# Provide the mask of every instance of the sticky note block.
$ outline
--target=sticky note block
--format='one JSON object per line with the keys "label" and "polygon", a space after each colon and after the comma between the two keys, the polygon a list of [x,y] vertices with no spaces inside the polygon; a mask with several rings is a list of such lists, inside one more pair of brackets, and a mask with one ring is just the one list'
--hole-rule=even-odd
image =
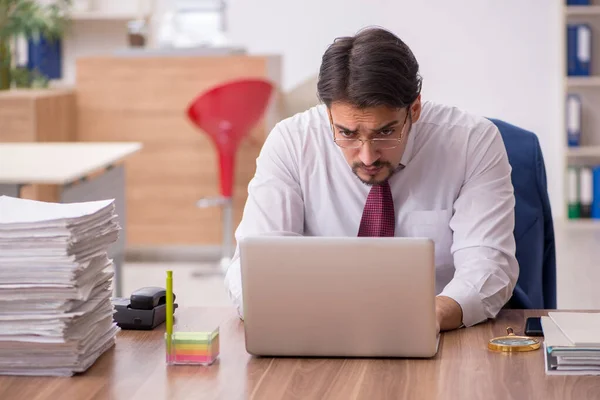
{"label": "sticky note block", "polygon": [[173,332],[170,342],[170,347],[167,337],[167,364],[187,364],[210,365],[219,357],[219,327],[211,332],[193,332],[177,331]]}

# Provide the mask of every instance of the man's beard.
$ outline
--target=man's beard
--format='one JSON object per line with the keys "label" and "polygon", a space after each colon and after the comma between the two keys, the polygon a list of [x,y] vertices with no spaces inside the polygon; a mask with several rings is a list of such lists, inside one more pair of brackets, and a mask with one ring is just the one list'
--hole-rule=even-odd
{"label": "man's beard", "polygon": [[352,166],[352,170],[359,180],[363,183],[370,186],[374,185],[378,185],[383,183],[387,181],[394,173],[395,169],[392,164],[386,161],[382,161],[378,160],[371,165],[371,167],[379,168],[381,167],[388,170],[388,175],[383,179],[376,179],[376,176],[372,176],[367,180],[365,180],[359,176],[358,171],[361,168],[366,166],[361,162],[355,162]]}

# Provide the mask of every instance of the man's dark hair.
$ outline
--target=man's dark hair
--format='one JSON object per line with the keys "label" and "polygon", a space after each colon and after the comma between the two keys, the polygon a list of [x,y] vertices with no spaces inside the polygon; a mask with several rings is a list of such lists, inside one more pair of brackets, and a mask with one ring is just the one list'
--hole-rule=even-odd
{"label": "man's dark hair", "polygon": [[337,38],[323,54],[317,87],[319,99],[329,107],[334,102],[345,102],[359,108],[364,108],[380,106],[387,106],[391,108],[403,108],[408,106],[419,96],[421,89],[421,80],[418,63],[409,47],[393,33],[381,28],[368,28],[351,37],[345,37]]}

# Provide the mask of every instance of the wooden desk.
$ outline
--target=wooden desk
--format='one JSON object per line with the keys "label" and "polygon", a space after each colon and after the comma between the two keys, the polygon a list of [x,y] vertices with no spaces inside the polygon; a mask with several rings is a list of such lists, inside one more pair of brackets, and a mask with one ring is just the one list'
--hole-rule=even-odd
{"label": "wooden desk", "polygon": [[98,200],[114,198],[116,211],[122,230],[116,243],[110,247],[109,256],[114,259],[115,275],[113,283],[116,296],[120,296],[122,264],[124,260],[126,223],[125,200],[125,172],[122,161],[126,158],[139,151],[142,146],[138,143],[9,143],[0,145],[0,195],[28,197],[23,195],[23,186],[35,185],[44,192],[44,196],[35,196],[36,200],[68,203]]}
{"label": "wooden desk", "polygon": [[126,157],[140,150],[142,145],[138,143],[124,143],[16,143],[0,144],[0,182],[4,184],[18,184],[31,183],[61,185],[71,184],[82,178],[121,161]]}
{"label": "wooden desk", "polygon": [[190,398],[231,399],[255,398],[260,399],[278,399],[283,398],[306,399],[462,399],[600,399],[600,381],[599,377],[545,376],[542,351],[509,355],[487,351],[486,345],[489,338],[504,334],[506,326],[513,326],[518,333],[523,326],[526,317],[545,314],[544,312],[509,310],[502,312],[497,320],[477,326],[443,334],[438,355],[430,360],[410,360],[255,358],[245,353],[243,325],[231,309],[187,309],[185,314],[199,320],[221,319],[221,358],[211,367],[178,366],[166,367],[164,359],[163,328],[148,332],[120,331],[115,347],[100,358],[94,366],[84,374],[71,378],[0,377],[0,398],[5,399],[186,399]]}

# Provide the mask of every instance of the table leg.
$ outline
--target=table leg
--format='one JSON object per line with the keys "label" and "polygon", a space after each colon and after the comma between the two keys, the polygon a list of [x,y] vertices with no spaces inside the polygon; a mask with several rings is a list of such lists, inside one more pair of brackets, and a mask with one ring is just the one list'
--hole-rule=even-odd
{"label": "table leg", "polygon": [[20,185],[18,184],[0,184],[0,195],[4,195],[12,197],[19,197],[20,195]]}
{"label": "table leg", "polygon": [[60,195],[60,202],[65,203],[80,202],[110,199],[115,199],[115,211],[118,216],[118,221],[121,228],[117,242],[110,246],[108,256],[113,259],[114,269],[113,288],[115,297],[122,297],[122,271],[124,258],[126,235],[126,210],[125,187],[125,173],[123,165],[118,165],[108,169],[98,176],[91,178],[85,178],[73,184],[66,185],[62,187]]}

